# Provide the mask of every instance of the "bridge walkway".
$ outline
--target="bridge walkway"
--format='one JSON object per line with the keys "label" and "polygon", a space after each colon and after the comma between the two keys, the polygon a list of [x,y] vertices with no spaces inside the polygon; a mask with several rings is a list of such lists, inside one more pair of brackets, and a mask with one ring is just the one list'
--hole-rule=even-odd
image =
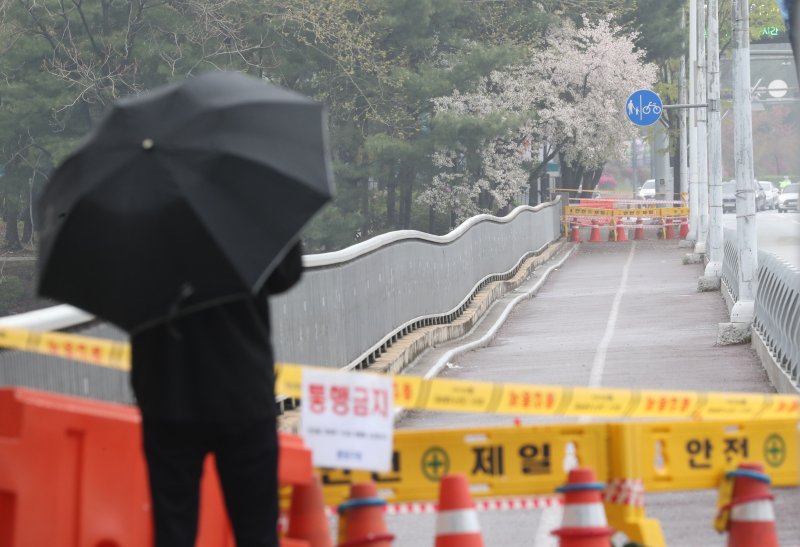
{"label": "bridge walkway", "polygon": [[[535,290],[549,264],[542,265],[523,285],[496,302],[467,336],[424,352],[404,373],[424,376],[441,368],[440,377],[480,381],[680,390],[774,392],[754,350],[748,345],[716,346],[717,324],[728,321],[729,313],[719,292],[697,293],[697,279],[702,273],[701,265],[682,265],[684,250],[674,241],[649,241],[570,244],[572,254]],[[717,492],[709,490],[646,494],[647,515],[660,519],[669,546],[724,546],[727,538],[712,531]],[[487,545],[548,544],[548,529],[559,525],[558,508],[535,512],[481,513],[481,521]],[[511,424],[508,416],[413,411],[399,421],[398,428],[453,428]],[[800,502],[800,488],[776,489],[776,517],[781,545],[800,545],[800,524],[795,514]],[[414,526],[393,523],[392,529],[401,531],[397,545],[413,545],[432,537],[433,521],[417,514]],[[459,354],[459,348],[490,336],[488,345]],[[522,424],[554,422],[554,418],[523,417]],[[521,298],[510,312],[505,312],[515,297],[533,291],[532,298]]]}

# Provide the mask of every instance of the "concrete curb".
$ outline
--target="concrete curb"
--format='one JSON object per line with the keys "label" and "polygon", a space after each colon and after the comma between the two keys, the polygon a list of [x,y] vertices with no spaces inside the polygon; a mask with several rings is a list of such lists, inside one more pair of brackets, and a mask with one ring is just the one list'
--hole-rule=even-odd
{"label": "concrete curb", "polygon": [[751,345],[756,352],[772,384],[778,393],[796,395],[800,395],[800,388],[777,362],[774,356],[767,346],[764,339],[757,329],[751,327]]}
{"label": "concrete curb", "polygon": [[543,274],[536,284],[528,291],[517,297],[507,305],[501,316],[497,320],[487,333],[479,339],[453,349],[444,354],[430,370],[423,376],[427,379],[437,376],[449,361],[462,354],[475,349],[488,346],[495,337],[500,327],[504,324],[513,308],[521,301],[530,298],[536,294],[547,279],[552,271],[562,266],[574,250],[574,246],[565,253],[565,254],[558,262],[550,266]]}
{"label": "concrete curb", "polygon": [[[372,373],[397,374],[407,367],[426,350],[442,343],[457,339],[469,333],[480,321],[491,305],[505,294],[521,285],[531,274],[535,268],[548,261],[567,245],[566,241],[562,238],[549,245],[542,253],[531,256],[522,262],[514,275],[508,279],[491,282],[475,292],[470,303],[458,317],[449,323],[423,326],[401,336],[367,367],[362,369]],[[298,410],[288,407],[278,418],[278,431],[290,433],[298,433],[300,414]],[[559,264],[572,252],[573,246]]]}

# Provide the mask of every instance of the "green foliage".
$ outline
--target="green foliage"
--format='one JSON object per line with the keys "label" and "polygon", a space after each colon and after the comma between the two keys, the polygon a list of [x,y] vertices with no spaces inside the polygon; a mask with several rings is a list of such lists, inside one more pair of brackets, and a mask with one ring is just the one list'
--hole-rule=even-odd
{"label": "green foliage", "polygon": [[339,210],[335,204],[330,204],[323,209],[312,221],[303,232],[304,253],[310,254],[328,252],[344,248],[357,243],[360,239],[360,227],[363,220],[357,212],[348,212]]}
{"label": "green foliage", "polygon": [[24,298],[26,294],[26,288],[24,283],[18,276],[12,275],[4,275],[0,277],[0,314],[7,315],[19,311],[20,303]]}
{"label": "green foliage", "polygon": [[674,59],[683,55],[688,44],[688,25],[682,30],[681,25],[682,8],[686,5],[685,0],[632,0],[630,9],[623,18],[628,25],[639,33],[637,46],[646,51],[646,60],[660,64],[669,59]]}
{"label": "green foliage", "polygon": [[[0,156],[6,175],[0,179],[0,197],[26,211],[30,184],[38,185],[63,160],[115,99],[210,69],[244,70],[323,101],[329,113],[337,193],[334,203],[309,225],[304,237],[311,251],[334,250],[384,231],[400,228],[441,229],[451,222],[414,199],[432,179],[432,151],[506,131],[518,122],[507,115],[482,119],[434,117],[433,98],[472,91],[490,72],[519,61],[529,47],[539,44],[548,28],[574,11],[558,14],[557,2],[510,0],[502,2],[467,2],[452,0],[267,0],[257,3],[241,0],[150,3],[139,0],[64,3],[53,0],[21,0],[3,5],[0,15],[0,68],[4,83],[0,91]],[[622,9],[623,0],[606,4],[612,10]],[[589,15],[602,15],[599,5],[593,5]]]}

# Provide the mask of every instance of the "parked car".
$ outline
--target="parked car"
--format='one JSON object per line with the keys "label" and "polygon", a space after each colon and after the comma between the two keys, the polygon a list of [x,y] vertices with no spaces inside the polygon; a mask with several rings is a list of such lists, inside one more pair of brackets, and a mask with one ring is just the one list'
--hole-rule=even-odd
{"label": "parked car", "polygon": [[778,212],[781,213],[797,209],[798,205],[798,197],[800,193],[800,183],[795,182],[787,186],[781,190],[778,201]]}
{"label": "parked car", "polygon": [[759,184],[764,192],[765,193],[766,209],[775,209],[778,203],[779,191],[773,183],[769,181],[759,181]]}
{"label": "parked car", "polygon": [[638,190],[637,195],[639,199],[655,199],[655,179],[647,179]]}
{"label": "parked car", "polygon": [[[723,213],[730,212],[735,212],[736,208],[736,181],[734,180],[722,183],[723,205]],[[755,195],[755,208],[756,212],[767,209],[766,195],[761,186],[754,179],[753,184],[753,188]]]}
{"label": "parked car", "polygon": [[736,181],[730,181],[722,184],[723,209],[723,213],[731,212],[735,212],[736,206]]}

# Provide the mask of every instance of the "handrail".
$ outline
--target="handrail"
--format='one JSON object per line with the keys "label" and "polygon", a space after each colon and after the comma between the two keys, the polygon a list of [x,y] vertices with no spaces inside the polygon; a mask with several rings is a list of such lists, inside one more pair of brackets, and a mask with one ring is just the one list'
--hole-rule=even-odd
{"label": "handrail", "polygon": [[[387,233],[339,251],[304,256],[305,273],[300,283],[290,291],[271,299],[276,359],[284,361],[310,363],[336,368],[352,368],[368,362],[387,348],[401,335],[421,325],[452,321],[465,307],[475,292],[491,280],[503,278],[516,270],[525,258],[538,252],[560,237],[561,199],[534,207],[520,206],[504,217],[481,215],[471,218],[446,235],[437,236],[411,230]],[[132,401],[127,374],[63,359],[8,350],[0,352],[0,385],[18,385],[127,403]],[[123,332],[76,308],[63,305],[0,319],[0,326],[40,330],[71,329],[86,335],[122,340],[127,337]]]}

